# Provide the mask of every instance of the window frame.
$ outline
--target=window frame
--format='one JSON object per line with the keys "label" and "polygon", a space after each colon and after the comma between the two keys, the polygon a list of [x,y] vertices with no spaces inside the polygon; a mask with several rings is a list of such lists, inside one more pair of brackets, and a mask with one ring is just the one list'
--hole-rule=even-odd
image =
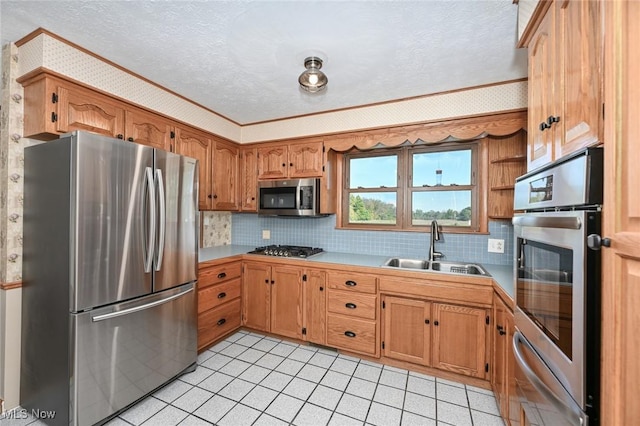
{"label": "window frame", "polygon": [[[385,148],[378,148],[366,151],[352,150],[343,154],[343,181],[341,187],[341,217],[338,222],[338,227],[343,229],[382,230],[424,232],[429,230],[430,224],[413,225],[413,210],[412,206],[414,193],[436,191],[471,191],[471,223],[469,227],[453,226],[441,226],[443,231],[453,233],[477,233],[483,230],[481,220],[487,215],[480,210],[487,207],[479,201],[483,193],[482,185],[485,179],[480,173],[482,161],[482,152],[481,140],[473,140],[433,145],[416,145]],[[413,187],[413,154],[455,151],[460,150],[471,150],[471,185]],[[349,198],[352,194],[373,192],[396,192],[396,224],[373,224],[353,223],[349,222]],[[349,188],[350,172],[350,163],[352,159],[374,157],[389,156],[397,155],[397,188]]]}

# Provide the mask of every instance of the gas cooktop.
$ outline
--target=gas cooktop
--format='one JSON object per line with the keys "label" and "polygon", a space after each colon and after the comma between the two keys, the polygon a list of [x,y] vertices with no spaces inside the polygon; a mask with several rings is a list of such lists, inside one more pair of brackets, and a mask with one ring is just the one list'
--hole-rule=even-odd
{"label": "gas cooktop", "polygon": [[272,256],[299,258],[306,258],[323,252],[323,248],[316,248],[304,246],[276,245],[270,245],[268,246],[258,247],[254,250],[249,252],[249,254],[258,254]]}

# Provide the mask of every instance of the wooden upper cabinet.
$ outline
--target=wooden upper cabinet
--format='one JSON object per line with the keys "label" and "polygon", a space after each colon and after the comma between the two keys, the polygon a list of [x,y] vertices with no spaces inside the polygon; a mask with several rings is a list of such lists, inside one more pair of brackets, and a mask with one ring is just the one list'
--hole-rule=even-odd
{"label": "wooden upper cabinet", "polygon": [[483,379],[488,377],[488,369],[486,364],[487,356],[487,321],[488,313],[486,309],[437,303],[433,303],[433,350],[432,367]]}
{"label": "wooden upper cabinet", "polygon": [[323,153],[323,146],[322,142],[311,142],[313,143],[297,144],[293,144],[289,146],[289,177],[303,178],[306,177],[322,177]]}
{"label": "wooden upper cabinet", "polygon": [[601,24],[602,16],[602,1],[574,1],[558,1],[556,6],[557,32],[563,41],[558,45],[559,67],[562,89],[560,101],[563,113],[560,121],[562,134],[560,138],[556,138],[555,153],[557,159],[585,147],[602,141],[603,128],[602,123],[602,57],[603,53]]}
{"label": "wooden upper cabinet", "polygon": [[257,212],[257,200],[258,196],[257,185],[257,175],[258,171],[257,158],[257,150],[254,146],[253,148],[243,147],[240,154],[240,171],[241,169],[240,188],[241,193],[240,208],[241,211],[253,212]]}
{"label": "wooden upper cabinet", "polygon": [[269,145],[258,148],[257,152],[258,162],[258,179],[275,179],[279,178],[283,179],[288,177],[288,147],[285,145]]}
{"label": "wooden upper cabinet", "polygon": [[107,136],[124,138],[125,110],[122,104],[104,95],[78,85],[44,74],[22,82],[24,89],[24,137],[45,140],[55,139],[61,134],[76,130],[83,130]]}
{"label": "wooden upper cabinet", "polygon": [[216,140],[214,149],[213,160],[213,177],[212,186],[213,190],[212,201],[212,208],[215,210],[238,211],[239,207],[239,196],[240,194],[238,186],[239,180],[238,172],[239,166],[239,148],[234,144]]}
{"label": "wooden upper cabinet", "polygon": [[199,160],[199,195],[198,197],[200,210],[210,210],[212,207],[212,201],[213,197],[211,183],[211,161],[212,157],[213,141],[210,135],[188,128],[177,126],[175,132],[175,151],[180,154]]}
{"label": "wooden upper cabinet", "polygon": [[553,131],[547,127],[547,118],[553,109],[554,59],[554,9],[550,8],[534,35],[529,47],[528,122],[528,170],[532,170],[553,160]]}
{"label": "wooden upper cabinet", "polygon": [[142,144],[166,151],[170,151],[172,127],[173,128],[172,122],[159,115],[151,113],[141,109],[133,108],[127,108],[125,118],[125,136],[126,140]]}
{"label": "wooden upper cabinet", "polygon": [[602,36],[601,11],[603,3],[598,1],[565,0],[552,2],[529,44],[529,123],[528,170],[532,170],[585,147],[599,143],[602,139],[603,130],[602,121]]}
{"label": "wooden upper cabinet", "polygon": [[323,142],[298,143],[285,145],[271,144],[265,145],[259,148],[257,153],[258,159],[258,179],[280,179],[293,178],[322,177],[323,153]]}

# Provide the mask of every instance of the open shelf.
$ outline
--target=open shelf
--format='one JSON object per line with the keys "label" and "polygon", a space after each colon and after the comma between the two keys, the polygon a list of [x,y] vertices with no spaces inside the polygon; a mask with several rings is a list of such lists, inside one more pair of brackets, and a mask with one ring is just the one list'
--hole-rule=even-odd
{"label": "open shelf", "polygon": [[525,156],[527,155],[517,155],[513,156],[494,159],[490,161],[493,164],[501,163],[516,162],[526,162],[527,157]]}

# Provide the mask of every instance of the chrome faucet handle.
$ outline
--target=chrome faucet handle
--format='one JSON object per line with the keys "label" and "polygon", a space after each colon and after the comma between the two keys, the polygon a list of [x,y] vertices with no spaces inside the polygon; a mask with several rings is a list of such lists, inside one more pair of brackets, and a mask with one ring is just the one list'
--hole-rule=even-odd
{"label": "chrome faucet handle", "polygon": [[432,255],[433,259],[433,260],[442,258],[445,256],[440,252],[438,252],[434,251]]}

